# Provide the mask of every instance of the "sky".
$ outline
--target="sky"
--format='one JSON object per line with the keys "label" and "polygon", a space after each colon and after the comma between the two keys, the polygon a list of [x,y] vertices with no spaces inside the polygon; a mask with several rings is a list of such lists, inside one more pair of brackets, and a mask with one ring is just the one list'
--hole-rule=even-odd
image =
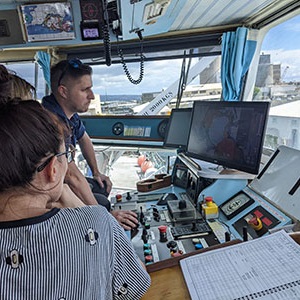
{"label": "sky", "polygon": [[296,81],[300,82],[300,16],[296,16],[272,29],[268,32],[264,40],[262,47],[262,51],[266,54],[271,54],[271,62],[275,64],[281,63],[282,70],[288,67],[285,78],[284,77],[285,81]]}
{"label": "sky", "polygon": [[[129,82],[124,72],[121,64],[106,66],[93,66],[93,89],[96,94],[106,95],[138,95],[149,92],[158,92],[171,86],[180,76],[182,60],[171,60],[167,61],[145,62],[143,79],[140,84],[136,85]],[[271,54],[271,62],[275,64],[281,63],[282,71],[288,66],[284,81],[300,81],[300,15],[286,22],[279,25],[268,32],[262,46],[262,52],[266,54]],[[34,82],[34,69],[33,64],[30,68],[24,64],[9,65],[9,68],[17,72],[18,75],[25,78],[32,83]],[[139,63],[127,65],[133,79],[138,79],[140,66]],[[43,81],[39,79],[40,82],[38,91],[38,95],[44,95]],[[192,83],[196,84],[199,83],[195,81]]]}

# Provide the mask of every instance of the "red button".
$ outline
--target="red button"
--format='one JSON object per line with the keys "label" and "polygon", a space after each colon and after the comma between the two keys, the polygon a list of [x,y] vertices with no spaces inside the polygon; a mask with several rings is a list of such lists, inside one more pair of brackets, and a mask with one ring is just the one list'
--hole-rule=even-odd
{"label": "red button", "polygon": [[162,233],[166,233],[167,229],[167,226],[163,225],[162,225],[158,227],[159,231]]}
{"label": "red button", "polygon": [[123,201],[122,200],[122,195],[120,194],[118,194],[114,197],[116,197],[116,201],[119,202]]}
{"label": "red button", "polygon": [[151,255],[146,255],[145,258],[145,262],[152,262],[153,260],[153,256]]}

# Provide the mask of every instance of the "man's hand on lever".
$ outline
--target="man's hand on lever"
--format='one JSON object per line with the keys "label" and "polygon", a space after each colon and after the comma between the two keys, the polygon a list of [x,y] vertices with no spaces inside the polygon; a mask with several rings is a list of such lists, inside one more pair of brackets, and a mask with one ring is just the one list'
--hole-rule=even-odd
{"label": "man's hand on lever", "polygon": [[112,183],[109,177],[105,175],[100,173],[97,173],[93,175],[93,177],[99,184],[101,188],[104,188],[104,186],[103,182],[106,182],[106,190],[108,194],[109,194],[112,188]]}
{"label": "man's hand on lever", "polygon": [[111,213],[117,220],[122,227],[126,230],[130,230],[136,228],[138,224],[137,214],[131,211],[116,210],[112,210]]}

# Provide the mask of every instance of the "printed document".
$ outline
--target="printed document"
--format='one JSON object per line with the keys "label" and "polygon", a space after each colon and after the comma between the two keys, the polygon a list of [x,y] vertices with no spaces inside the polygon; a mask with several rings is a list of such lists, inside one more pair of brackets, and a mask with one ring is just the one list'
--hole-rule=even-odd
{"label": "printed document", "polygon": [[192,300],[242,300],[246,299],[281,300],[300,300],[300,247],[285,231],[280,231],[257,239],[195,255],[181,260],[180,265]]}

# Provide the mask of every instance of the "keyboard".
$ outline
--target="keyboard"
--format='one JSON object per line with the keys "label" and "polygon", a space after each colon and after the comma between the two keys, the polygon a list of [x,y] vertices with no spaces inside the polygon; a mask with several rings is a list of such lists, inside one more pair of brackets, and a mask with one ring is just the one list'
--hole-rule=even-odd
{"label": "keyboard", "polygon": [[176,239],[181,239],[188,238],[197,237],[205,235],[208,235],[212,230],[208,224],[204,222],[200,223],[198,223],[192,224],[182,225],[174,227],[171,228],[171,232],[175,240]]}

